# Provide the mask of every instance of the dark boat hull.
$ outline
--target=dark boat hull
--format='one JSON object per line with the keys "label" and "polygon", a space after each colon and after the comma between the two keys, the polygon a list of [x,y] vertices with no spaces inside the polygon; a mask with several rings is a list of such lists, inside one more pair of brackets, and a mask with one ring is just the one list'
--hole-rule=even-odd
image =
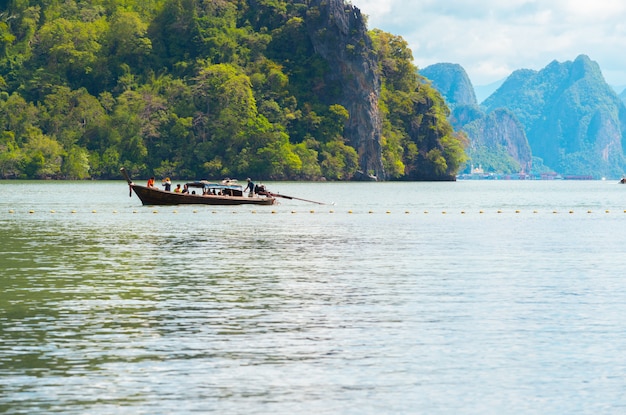
{"label": "dark boat hull", "polygon": [[141,201],[143,205],[182,205],[186,204],[209,205],[273,205],[276,199],[272,197],[265,197],[229,196],[184,194],[166,191],[156,188],[150,188],[143,186],[132,184],[130,186]]}

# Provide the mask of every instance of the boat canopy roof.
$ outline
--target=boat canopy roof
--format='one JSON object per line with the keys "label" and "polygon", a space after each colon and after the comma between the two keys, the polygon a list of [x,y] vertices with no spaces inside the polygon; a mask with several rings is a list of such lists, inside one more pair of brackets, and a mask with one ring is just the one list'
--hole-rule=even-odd
{"label": "boat canopy roof", "polygon": [[213,189],[226,189],[241,190],[242,186],[238,184],[236,180],[227,179],[222,181],[221,183],[211,182],[207,180],[202,180],[186,183],[188,187],[198,188]]}

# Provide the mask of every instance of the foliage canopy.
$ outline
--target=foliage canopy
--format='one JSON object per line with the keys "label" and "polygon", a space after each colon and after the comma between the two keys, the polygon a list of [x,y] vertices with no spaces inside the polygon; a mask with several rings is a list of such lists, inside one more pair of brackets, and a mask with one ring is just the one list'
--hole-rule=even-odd
{"label": "foliage canopy", "polygon": [[[0,178],[118,178],[121,164],[137,176],[203,177],[252,176],[266,179],[349,180],[359,168],[357,150],[347,145],[343,128],[351,114],[335,100],[338,85],[328,85],[329,65],[315,53],[306,32],[306,17],[316,9],[296,0],[210,0],[127,0],[61,1],[9,0],[6,10],[0,14]],[[380,105],[383,119],[383,162],[389,178],[398,179],[453,177],[464,159],[464,149],[447,122],[445,104],[433,89],[418,82],[410,51],[403,39],[377,30],[372,33],[383,80]]]}

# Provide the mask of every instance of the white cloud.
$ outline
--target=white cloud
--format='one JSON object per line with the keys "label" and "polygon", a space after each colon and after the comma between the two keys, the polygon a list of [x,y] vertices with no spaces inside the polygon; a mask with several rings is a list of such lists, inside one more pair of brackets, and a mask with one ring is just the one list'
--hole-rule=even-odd
{"label": "white cloud", "polygon": [[353,4],[368,16],[369,28],[378,28],[405,38],[413,51],[416,64],[421,67],[440,62],[461,63],[475,85],[483,85],[506,77],[514,70],[524,68],[541,69],[553,60],[563,61],[575,59],[579,54],[585,54],[599,63],[608,82],[626,86],[626,2],[618,0],[498,0],[352,0]]}

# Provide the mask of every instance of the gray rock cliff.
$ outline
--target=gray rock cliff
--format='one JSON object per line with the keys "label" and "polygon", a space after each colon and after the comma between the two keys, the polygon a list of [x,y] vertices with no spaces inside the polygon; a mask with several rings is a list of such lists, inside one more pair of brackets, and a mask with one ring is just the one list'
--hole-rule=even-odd
{"label": "gray rock cliff", "polygon": [[357,149],[361,171],[372,173],[382,179],[386,178],[382,162],[381,136],[382,124],[379,105],[381,82],[376,58],[371,41],[367,33],[366,23],[359,9],[341,0],[310,0],[306,21],[307,31],[316,52],[327,61],[331,70],[328,76],[330,83],[339,83],[341,87],[339,103],[349,111],[349,117],[344,133],[350,145]]}
{"label": "gray rock cliff", "polygon": [[[452,116],[456,119],[466,119],[462,129],[467,133],[471,140],[470,157],[474,161],[474,165],[481,164],[485,169],[507,173],[531,173],[532,163],[532,153],[522,125],[512,112],[503,108],[497,109],[488,114],[476,110],[476,107],[459,107]],[[503,171],[504,167],[508,164],[506,158],[511,158],[516,164],[513,171]],[[494,157],[504,157],[506,160],[493,161],[489,161]],[[474,120],[469,116],[468,112],[475,114]],[[492,153],[492,157],[484,157],[487,153]]]}

